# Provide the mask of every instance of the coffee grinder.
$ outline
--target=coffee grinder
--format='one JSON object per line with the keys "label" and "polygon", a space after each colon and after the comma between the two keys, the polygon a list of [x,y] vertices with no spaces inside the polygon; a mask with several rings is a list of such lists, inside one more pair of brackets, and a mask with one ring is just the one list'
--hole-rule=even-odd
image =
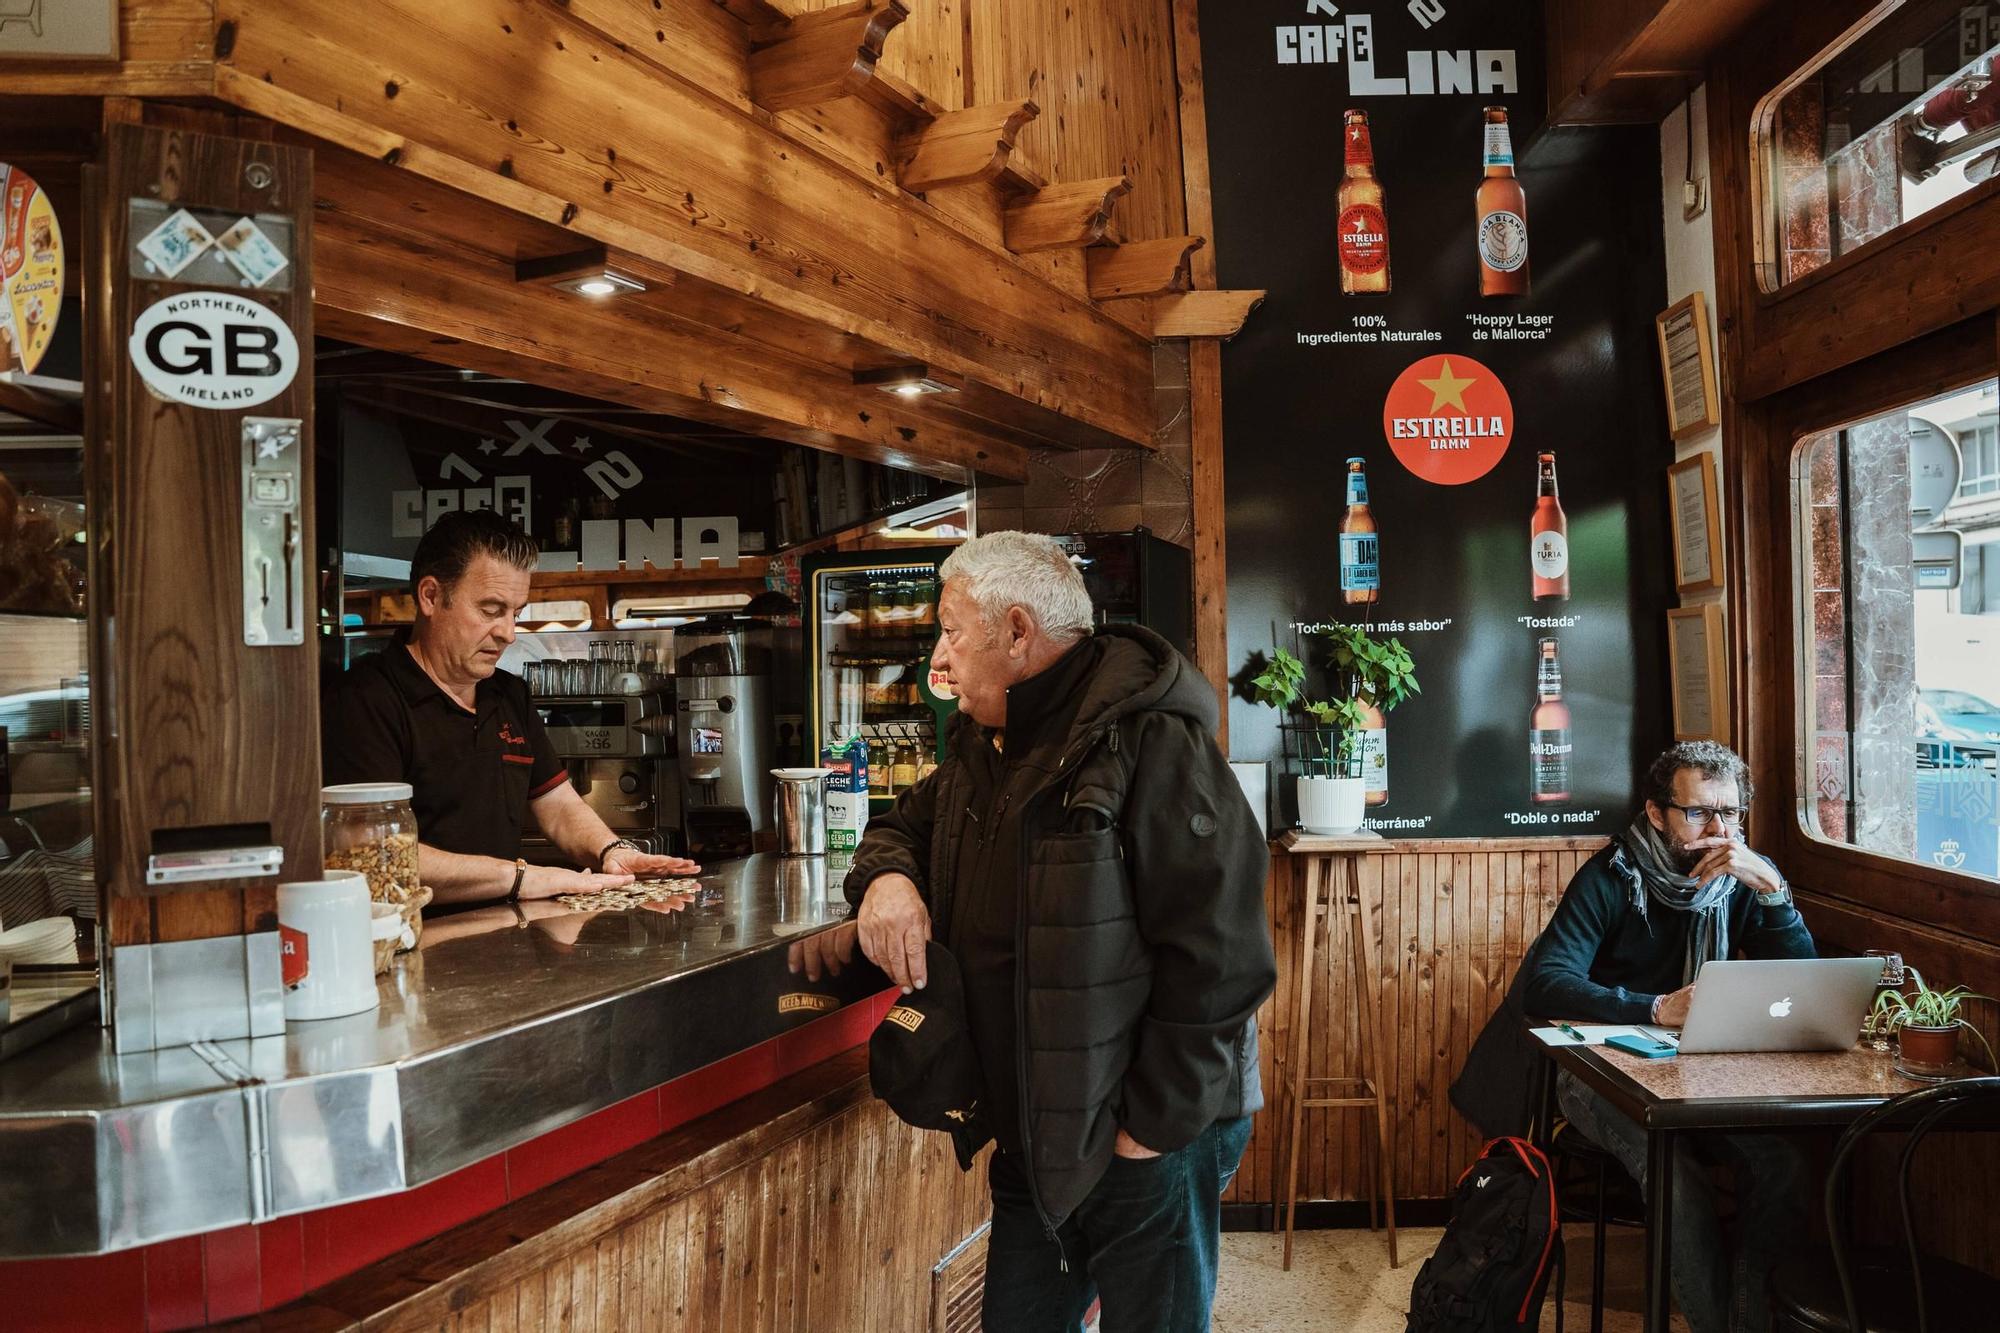
{"label": "coffee grinder", "polygon": [[775,648],[769,621],[722,615],[680,626],[673,631],[678,759],[683,786],[683,822],[690,855],[700,860],[749,854],[772,818],[774,733],[772,695]]}

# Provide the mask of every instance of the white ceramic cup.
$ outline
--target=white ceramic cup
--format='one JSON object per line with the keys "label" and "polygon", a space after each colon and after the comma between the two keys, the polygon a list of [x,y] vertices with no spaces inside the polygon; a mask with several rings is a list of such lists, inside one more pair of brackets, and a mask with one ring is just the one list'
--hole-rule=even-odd
{"label": "white ceramic cup", "polygon": [[367,881],[359,871],[332,870],[322,880],[279,884],[277,896],[285,986],[285,1015],[288,1022],[332,1018],[371,1010],[380,1004],[373,966],[371,905]]}

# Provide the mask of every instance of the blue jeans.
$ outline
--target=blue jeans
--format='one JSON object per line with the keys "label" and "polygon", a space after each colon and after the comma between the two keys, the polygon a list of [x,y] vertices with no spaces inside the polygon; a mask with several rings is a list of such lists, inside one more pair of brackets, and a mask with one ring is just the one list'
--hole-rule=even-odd
{"label": "blue jeans", "polygon": [[1078,1333],[1091,1302],[1102,1295],[1101,1333],[1207,1333],[1218,1267],[1220,1196],[1235,1174],[1251,1133],[1251,1119],[1243,1118],[1216,1121],[1183,1148],[1148,1160],[1114,1158],[1103,1178],[1051,1240],[1036,1213],[1018,1153],[995,1152],[989,1168],[993,1213],[982,1315],[985,1333]]}
{"label": "blue jeans", "polygon": [[[1725,1245],[1707,1163],[1684,1143],[1676,1150],[1672,1191],[1671,1274],[1674,1296],[1693,1333],[1768,1333],[1768,1289],[1771,1271],[1785,1246],[1798,1244],[1805,1235],[1808,1163],[1796,1145],[1783,1135],[1709,1133],[1695,1139],[1700,1150],[1730,1167],[1737,1187],[1739,1239],[1733,1257]],[[1613,1155],[1644,1189],[1648,1156],[1645,1129],[1565,1071],[1558,1076],[1557,1102],[1572,1126]]]}

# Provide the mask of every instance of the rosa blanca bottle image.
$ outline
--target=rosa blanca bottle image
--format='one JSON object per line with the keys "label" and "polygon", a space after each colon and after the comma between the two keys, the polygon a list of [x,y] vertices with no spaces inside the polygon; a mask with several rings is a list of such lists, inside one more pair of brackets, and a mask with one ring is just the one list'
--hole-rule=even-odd
{"label": "rosa blanca bottle image", "polygon": [[1480,288],[1482,297],[1522,297],[1529,293],[1528,236],[1524,190],[1516,176],[1506,109],[1488,106],[1485,111],[1484,176],[1476,194],[1477,241],[1480,269]]}
{"label": "rosa blanca bottle image", "polygon": [[1337,243],[1343,295],[1386,295],[1391,289],[1391,280],[1385,192],[1376,173],[1367,112],[1348,109],[1344,118],[1345,172],[1338,191]]}
{"label": "rosa blanca bottle image", "polygon": [[1531,770],[1531,801],[1537,805],[1567,802],[1571,796],[1572,723],[1570,710],[1563,700],[1558,641],[1553,637],[1540,638],[1537,672],[1537,701],[1531,716],[1530,748]]}
{"label": "rosa blanca bottle image", "polygon": [[1380,588],[1379,547],[1377,528],[1370,509],[1364,459],[1356,457],[1347,460],[1346,511],[1340,523],[1338,540],[1340,585],[1346,605],[1373,605],[1378,601]]}
{"label": "rosa blanca bottle image", "polygon": [[1362,776],[1365,783],[1365,804],[1372,807],[1386,804],[1388,797],[1388,760],[1385,713],[1367,693],[1357,692],[1363,729],[1360,734],[1358,745]]}
{"label": "rosa blanca bottle image", "polygon": [[1538,455],[1538,496],[1531,523],[1531,562],[1533,597],[1537,602],[1568,600],[1570,591],[1566,517],[1559,502],[1554,453],[1543,452]]}

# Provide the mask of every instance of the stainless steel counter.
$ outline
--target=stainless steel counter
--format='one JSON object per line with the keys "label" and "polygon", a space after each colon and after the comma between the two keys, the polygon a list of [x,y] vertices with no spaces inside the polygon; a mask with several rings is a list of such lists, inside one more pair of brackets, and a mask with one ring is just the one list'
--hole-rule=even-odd
{"label": "stainless steel counter", "polygon": [[702,877],[702,898],[680,909],[581,914],[549,903],[483,909],[428,921],[421,950],[401,956],[382,984],[379,1010],[350,1017],[289,1025],[285,1036],[116,1056],[104,1030],[73,1031],[0,1066],[0,1259],[98,1253],[405,1189],[428,1181],[879,992],[888,980],[864,961],[814,985],[786,970],[787,944],[844,920],[848,910],[823,859],[760,856],[718,866]]}

